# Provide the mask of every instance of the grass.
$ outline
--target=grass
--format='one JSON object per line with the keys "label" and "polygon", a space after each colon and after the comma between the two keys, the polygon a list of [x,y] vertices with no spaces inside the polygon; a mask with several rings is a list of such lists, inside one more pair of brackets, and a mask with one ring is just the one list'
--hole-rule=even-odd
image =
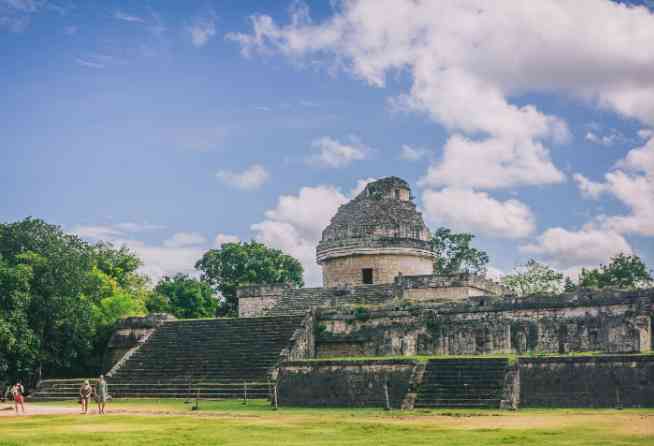
{"label": "grass", "polygon": [[[179,400],[128,400],[114,403],[109,408],[114,413],[106,417],[67,415],[0,418],[0,445],[187,445],[342,445],[491,445],[532,444],[565,445],[654,445],[654,409],[630,410],[525,410],[517,412],[505,412],[493,410],[426,410],[385,412],[378,409],[328,409],[282,408],[273,412],[266,401],[251,401],[245,406],[237,401],[200,401],[200,411],[192,411],[191,406]],[[41,406],[63,405],[76,408],[75,403],[48,403]]]}

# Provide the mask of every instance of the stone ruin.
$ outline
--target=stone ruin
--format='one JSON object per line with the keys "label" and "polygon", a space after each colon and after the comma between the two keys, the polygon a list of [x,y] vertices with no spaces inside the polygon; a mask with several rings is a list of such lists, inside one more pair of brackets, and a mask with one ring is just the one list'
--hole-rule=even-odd
{"label": "stone ruin", "polygon": [[[109,380],[115,397],[194,397],[206,398],[269,397],[282,404],[404,407],[633,406],[654,406],[654,379],[653,330],[654,290],[579,290],[574,293],[519,298],[491,280],[473,274],[434,275],[430,233],[415,205],[409,185],[401,178],[389,177],[368,184],[358,196],[340,208],[323,233],[316,251],[316,261],[322,266],[324,287],[299,289],[286,284],[245,286],[238,289],[239,319],[171,320],[159,315],[123,321],[110,341],[106,357]],[[77,383],[64,380],[44,380],[35,396],[43,398],[61,398],[76,394]]]}

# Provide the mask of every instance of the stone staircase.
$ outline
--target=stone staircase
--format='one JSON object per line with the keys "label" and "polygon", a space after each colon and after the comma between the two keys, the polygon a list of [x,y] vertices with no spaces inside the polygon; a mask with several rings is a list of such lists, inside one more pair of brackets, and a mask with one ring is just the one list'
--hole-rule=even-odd
{"label": "stone staircase", "polygon": [[[271,372],[280,360],[280,354],[288,345],[295,330],[301,326],[304,316],[231,319],[184,320],[165,322],[149,338],[146,342],[108,376],[109,392],[113,398],[197,398],[211,399],[234,398],[268,398],[270,391],[269,381]],[[81,380],[44,380],[40,383],[34,399],[77,399]]]}
{"label": "stone staircase", "polygon": [[419,408],[450,407],[472,407],[499,408],[503,397],[505,376],[508,369],[508,360],[504,358],[491,359],[479,358],[464,359],[460,358],[429,360],[425,369],[422,382],[418,387],[417,396],[414,407]]}
{"label": "stone staircase", "polygon": [[95,385],[96,379],[86,378],[75,378],[71,379],[49,379],[41,380],[33,392],[27,398],[32,401],[63,400],[74,400],[79,398],[79,390],[85,379],[88,379],[91,385]]}
{"label": "stone staircase", "polygon": [[268,316],[279,316],[293,314],[302,314],[311,308],[326,305],[332,306],[347,305],[378,305],[387,303],[393,300],[394,296],[394,290],[392,285],[386,284],[380,285],[365,285],[359,286],[345,290],[334,288],[314,288],[292,289],[286,290],[279,302],[269,310]]}

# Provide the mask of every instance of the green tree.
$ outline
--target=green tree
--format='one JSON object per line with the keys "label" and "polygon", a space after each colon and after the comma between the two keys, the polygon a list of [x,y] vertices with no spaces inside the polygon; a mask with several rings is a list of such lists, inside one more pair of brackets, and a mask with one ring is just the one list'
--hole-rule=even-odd
{"label": "green tree", "polygon": [[247,243],[226,243],[219,249],[212,249],[205,253],[195,266],[201,273],[201,278],[223,296],[224,300],[218,313],[226,315],[233,315],[237,313],[238,305],[236,295],[236,289],[240,286],[252,284],[292,283],[299,287],[303,286],[303,269],[299,261],[277,249],[271,249],[260,243],[253,241]]}
{"label": "green tree", "polygon": [[472,240],[474,235],[467,233],[454,233],[449,228],[441,227],[434,232],[432,239],[432,248],[436,255],[434,263],[434,272],[437,274],[449,274],[461,272],[485,274],[489,259],[488,255],[485,251],[479,250],[470,246]]}
{"label": "green tree", "polygon": [[25,263],[19,263],[14,266],[9,265],[0,255],[0,382],[3,376],[12,380],[30,373],[34,368],[38,360],[39,343],[30,326],[27,317],[27,310],[30,304],[30,283],[32,279],[32,269],[29,263],[29,259],[33,255],[27,254],[22,256]]}
{"label": "green tree", "polygon": [[157,285],[154,290],[154,297],[148,303],[148,309],[152,312],[165,312],[170,313],[179,318],[198,318],[211,317],[215,316],[218,305],[218,301],[212,288],[206,283],[183,274],[178,274],[173,277],[164,277]]}
{"label": "green tree", "polygon": [[614,288],[631,289],[646,287],[654,284],[652,273],[637,255],[626,255],[621,253],[611,258],[609,265],[601,265],[596,269],[582,269],[579,280],[579,286],[589,288],[603,288],[610,287]]}
{"label": "green tree", "polygon": [[533,259],[531,259],[524,265],[516,267],[513,272],[502,277],[501,282],[519,296],[525,296],[535,294],[552,294],[561,292],[563,285],[563,274],[556,271],[547,265],[540,263]]}
{"label": "green tree", "polygon": [[572,292],[576,291],[577,287],[577,286],[570,277],[566,277],[565,279],[564,286],[564,291],[567,292]]}
{"label": "green tree", "polygon": [[5,374],[12,377],[18,376],[32,383],[42,376],[48,377],[85,375],[100,372],[102,354],[114,323],[120,317],[143,313],[147,292],[135,270],[141,262],[124,248],[116,249],[106,243],[92,246],[73,235],[64,233],[60,228],[37,219],[28,218],[18,222],[0,225],[0,295],[1,302],[0,342],[5,348],[1,347],[0,372],[6,367]]}

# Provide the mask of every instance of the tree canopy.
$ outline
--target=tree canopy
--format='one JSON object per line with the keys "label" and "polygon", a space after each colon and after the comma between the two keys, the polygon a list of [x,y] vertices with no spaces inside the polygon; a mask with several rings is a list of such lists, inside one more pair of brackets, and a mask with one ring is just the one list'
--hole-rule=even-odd
{"label": "tree canopy", "polygon": [[123,316],[143,314],[148,293],[143,279],[134,273],[141,261],[126,249],[115,249],[109,244],[91,245],[75,236],[63,232],[60,228],[36,219],[28,218],[19,222],[0,225],[0,376],[13,378],[20,376],[30,382],[42,376],[72,376],[98,372],[102,362],[101,358],[114,323]]}
{"label": "tree canopy", "polygon": [[238,306],[236,295],[236,289],[240,286],[252,284],[292,283],[299,287],[303,286],[303,268],[299,261],[277,249],[273,249],[254,241],[249,242],[227,243],[222,245],[220,249],[212,249],[205,253],[195,266],[201,273],[201,278],[209,284],[224,297],[220,310],[220,314],[236,314]]}
{"label": "tree canopy", "polygon": [[437,274],[448,274],[462,272],[485,274],[489,259],[488,255],[485,251],[479,250],[470,246],[475,235],[467,233],[454,233],[449,228],[441,227],[434,232],[432,239],[432,248],[436,255],[434,263],[434,272]]}
{"label": "tree canopy", "polygon": [[205,318],[215,316],[218,305],[218,301],[212,288],[206,283],[183,274],[178,274],[173,277],[164,277],[157,285],[154,290],[154,294],[147,304],[147,307],[150,312],[163,312],[172,314],[179,318]]}
{"label": "tree canopy", "polygon": [[608,265],[600,265],[600,267],[595,269],[582,269],[579,278],[579,286],[589,288],[605,288],[609,287],[627,289],[631,289],[645,287],[654,285],[654,281],[652,277],[652,273],[637,255],[627,255],[621,253],[613,257]]}
{"label": "tree canopy", "polygon": [[531,259],[525,264],[514,268],[513,272],[502,277],[501,283],[511,289],[517,296],[524,296],[534,294],[552,294],[561,292],[563,288],[563,274],[546,265]]}

